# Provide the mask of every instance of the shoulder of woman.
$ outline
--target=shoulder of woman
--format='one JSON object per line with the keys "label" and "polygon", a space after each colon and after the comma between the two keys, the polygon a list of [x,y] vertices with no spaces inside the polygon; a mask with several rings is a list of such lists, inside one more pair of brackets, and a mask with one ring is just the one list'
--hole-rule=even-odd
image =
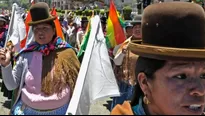
{"label": "shoulder of woman", "polygon": [[67,48],[59,50],[56,51],[58,56],[58,58],[66,60],[69,60],[70,63],[72,61],[73,64],[80,65],[80,63],[78,59],[75,51],[73,50],[75,49],[70,48]]}
{"label": "shoulder of woman", "polygon": [[134,114],[132,110],[132,106],[131,108],[130,102],[126,101],[121,105],[119,105],[119,104],[115,106],[113,110],[111,111],[111,115],[134,115]]}
{"label": "shoulder of woman", "polygon": [[35,52],[21,52],[23,53],[18,54],[20,53],[16,53],[14,56],[14,61],[18,64],[22,63],[21,64],[27,63],[31,60],[33,60],[31,59],[35,56]]}
{"label": "shoulder of woman", "polygon": [[75,57],[76,55],[75,51],[71,48],[64,48],[66,49],[61,50],[63,49],[55,51],[59,54],[57,55],[59,55],[67,57]]}

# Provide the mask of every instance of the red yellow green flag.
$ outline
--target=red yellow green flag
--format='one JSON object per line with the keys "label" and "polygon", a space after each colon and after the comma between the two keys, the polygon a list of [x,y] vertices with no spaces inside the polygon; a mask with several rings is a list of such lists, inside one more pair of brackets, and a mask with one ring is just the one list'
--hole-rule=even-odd
{"label": "red yellow green flag", "polygon": [[106,36],[107,42],[106,41],[108,48],[113,48],[117,45],[121,44],[122,43],[126,40],[126,37],[122,26],[121,23],[122,20],[120,19],[114,4],[113,0],[110,0],[110,6],[109,15],[107,23],[107,36],[106,34],[107,38]]}

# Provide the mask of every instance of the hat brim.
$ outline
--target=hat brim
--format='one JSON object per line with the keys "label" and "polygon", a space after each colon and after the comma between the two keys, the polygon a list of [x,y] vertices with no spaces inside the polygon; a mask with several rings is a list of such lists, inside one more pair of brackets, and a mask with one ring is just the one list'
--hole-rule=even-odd
{"label": "hat brim", "polygon": [[193,49],[179,48],[165,47],[149,45],[145,45],[141,43],[133,41],[131,41],[128,46],[128,48],[131,52],[140,56],[162,60],[186,60],[205,60],[205,49]]}
{"label": "hat brim", "polygon": [[55,20],[57,17],[55,16],[56,17],[52,16],[48,18],[43,20],[36,21],[32,21],[27,24],[30,26],[31,26],[43,23]]}
{"label": "hat brim", "polygon": [[131,25],[141,24],[141,21],[133,21],[129,23],[133,24]]}
{"label": "hat brim", "polygon": [[133,27],[133,25],[132,24],[128,24],[124,27]]}

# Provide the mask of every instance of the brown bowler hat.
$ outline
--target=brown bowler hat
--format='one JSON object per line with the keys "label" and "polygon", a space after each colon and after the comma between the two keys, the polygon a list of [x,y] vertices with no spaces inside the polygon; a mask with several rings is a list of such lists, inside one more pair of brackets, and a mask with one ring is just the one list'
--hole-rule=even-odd
{"label": "brown bowler hat", "polygon": [[27,24],[30,26],[38,24],[47,22],[52,21],[56,19],[56,17],[51,16],[49,12],[49,8],[48,4],[47,4],[44,2],[39,2],[31,6],[30,10],[32,21]]}
{"label": "brown bowler hat", "polygon": [[167,3],[154,4],[147,7],[144,11],[142,18],[142,41],[140,44],[133,41],[131,41],[128,47],[132,52],[141,56],[158,59],[185,59],[183,58],[190,59],[205,59],[205,15],[204,11],[202,7],[196,4],[185,2],[165,2]]}

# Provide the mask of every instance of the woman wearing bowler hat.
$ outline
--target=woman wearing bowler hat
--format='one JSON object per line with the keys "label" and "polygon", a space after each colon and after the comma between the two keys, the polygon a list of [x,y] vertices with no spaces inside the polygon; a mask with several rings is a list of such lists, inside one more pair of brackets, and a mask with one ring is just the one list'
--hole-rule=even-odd
{"label": "woman wearing bowler hat", "polygon": [[74,89],[80,65],[80,64],[74,51],[70,45],[59,37],[56,36],[56,33],[54,21],[57,18],[52,16],[49,13],[49,8],[47,4],[43,2],[39,2],[31,6],[30,10],[32,21],[28,23],[32,28],[35,37],[35,41],[24,48],[20,52],[15,58],[16,64],[13,69],[10,62],[11,58],[11,51],[8,49],[0,49],[0,64],[1,64],[3,80],[6,86],[9,90],[13,90],[18,88],[18,92],[13,106],[11,109],[11,114],[14,115],[65,115],[72,93]]}
{"label": "woman wearing bowler hat", "polygon": [[142,16],[142,42],[138,43],[131,41],[128,47],[131,51],[139,56],[138,61],[137,59],[135,73],[137,82],[135,86],[132,101],[126,101],[121,105],[117,105],[111,112],[112,115],[146,115],[202,115],[203,113],[205,102],[205,38],[205,14],[203,8],[199,5],[186,2],[166,2],[168,3],[154,4],[149,6],[144,10],[144,14]]}

